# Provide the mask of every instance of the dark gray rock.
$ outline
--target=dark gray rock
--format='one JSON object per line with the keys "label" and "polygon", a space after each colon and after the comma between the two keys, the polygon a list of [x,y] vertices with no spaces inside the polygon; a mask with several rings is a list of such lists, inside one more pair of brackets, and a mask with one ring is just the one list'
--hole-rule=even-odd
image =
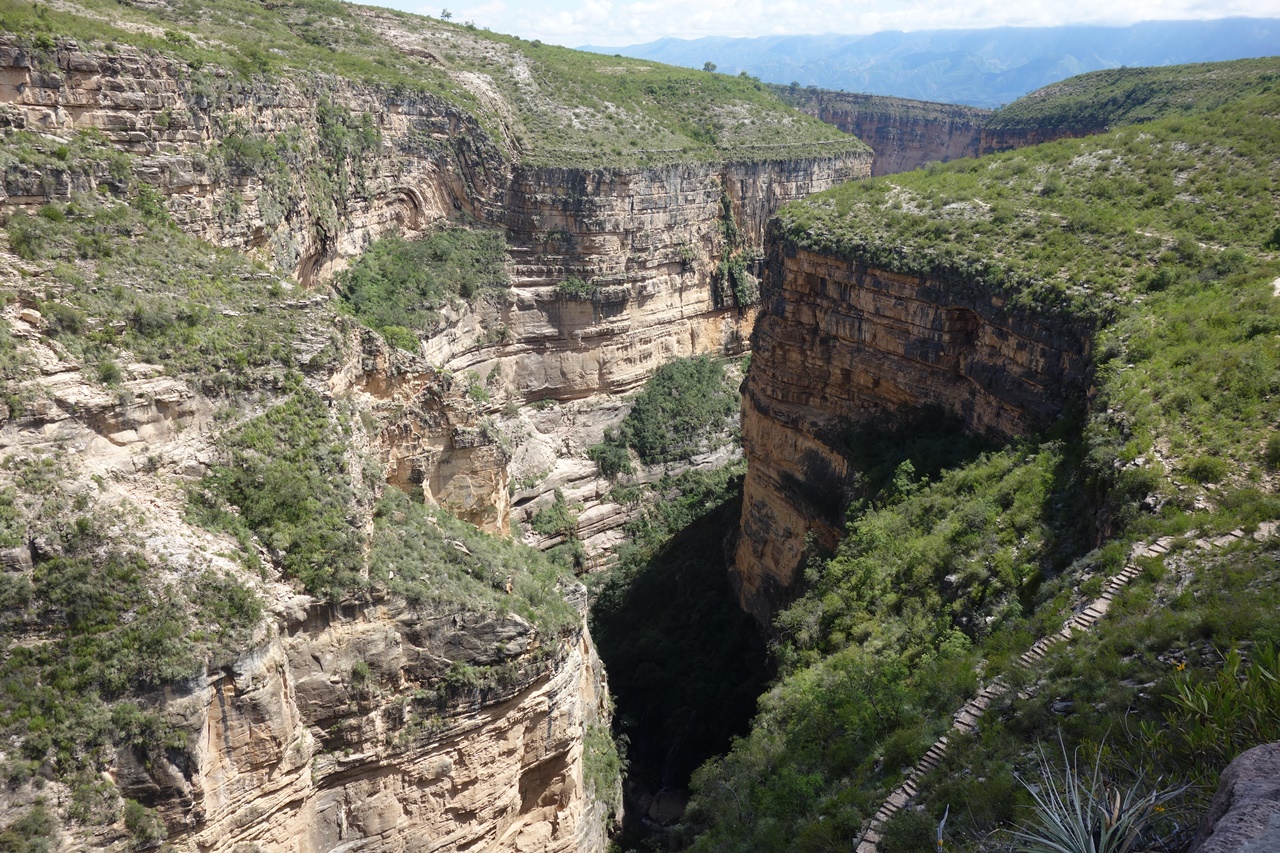
{"label": "dark gray rock", "polygon": [[1222,774],[1218,790],[1196,836],[1189,849],[1190,853],[1273,853],[1280,850],[1280,744],[1268,744],[1251,749],[1238,756]]}

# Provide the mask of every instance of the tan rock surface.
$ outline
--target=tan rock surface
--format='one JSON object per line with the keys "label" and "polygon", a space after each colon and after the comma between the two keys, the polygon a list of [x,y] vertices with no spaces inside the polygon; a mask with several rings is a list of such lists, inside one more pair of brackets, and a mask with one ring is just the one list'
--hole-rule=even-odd
{"label": "tan rock surface", "polygon": [[781,245],[772,248],[766,274],[766,312],[756,327],[751,370],[744,388],[742,433],[748,468],[735,572],[742,602],[765,620],[779,593],[790,585],[809,531],[824,545],[831,548],[841,535],[850,474],[840,437],[846,425],[933,407],[960,419],[972,432],[1008,437],[1046,426],[1070,406],[1086,401],[1090,378],[1090,339],[1087,326],[1006,306],[1000,298],[945,283],[871,269],[856,263]]}

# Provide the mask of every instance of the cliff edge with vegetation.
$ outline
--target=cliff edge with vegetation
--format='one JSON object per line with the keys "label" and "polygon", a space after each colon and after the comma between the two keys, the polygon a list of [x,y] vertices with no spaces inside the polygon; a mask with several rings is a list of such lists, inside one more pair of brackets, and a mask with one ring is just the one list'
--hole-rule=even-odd
{"label": "cliff edge with vegetation", "polygon": [[[949,726],[950,716],[986,685],[1006,690],[968,734],[952,733],[943,759],[904,795],[907,807],[878,831],[880,851],[931,848],[943,814],[947,849],[977,850],[1011,829],[1040,833],[1027,784],[1048,785],[1073,754],[1115,789],[1141,797],[1176,791],[1141,829],[1142,845],[1174,850],[1189,841],[1222,767],[1243,748],[1280,737],[1267,708],[1274,702],[1276,541],[1247,535],[1280,514],[1275,488],[1280,364],[1276,342],[1280,236],[1276,208],[1277,62],[1266,60],[1167,71],[1169,81],[1233,79],[1215,98],[1172,99],[1167,111],[1109,132],[846,185],[782,210],[743,400],[748,473],[737,568],[749,594],[755,577],[787,577],[766,595],[780,671],[747,737],[695,774],[686,838],[699,850],[824,849],[857,843],[891,790]],[[1051,636],[1130,562],[1142,570],[1088,634],[1054,646],[1030,672],[1015,663],[1037,638]],[[778,541],[790,543],[784,574],[759,570]],[[1002,354],[994,371],[983,352]]]}

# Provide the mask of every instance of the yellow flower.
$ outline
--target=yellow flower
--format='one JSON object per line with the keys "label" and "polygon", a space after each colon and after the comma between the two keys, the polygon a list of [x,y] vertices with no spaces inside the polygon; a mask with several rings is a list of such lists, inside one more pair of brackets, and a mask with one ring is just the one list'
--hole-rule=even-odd
{"label": "yellow flower", "polygon": [[1174,664],[1175,671],[1183,671],[1186,667],[1186,662],[1180,661]]}

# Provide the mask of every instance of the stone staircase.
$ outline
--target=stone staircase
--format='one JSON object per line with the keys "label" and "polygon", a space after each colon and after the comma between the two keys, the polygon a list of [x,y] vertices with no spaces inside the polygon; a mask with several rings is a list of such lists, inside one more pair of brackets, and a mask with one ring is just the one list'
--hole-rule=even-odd
{"label": "stone staircase", "polygon": [[[975,731],[979,720],[992,701],[1004,695],[1009,689],[1008,680],[999,675],[956,712],[949,732],[938,739],[908,772],[874,815],[856,848],[856,853],[876,853],[881,828],[919,792],[918,784],[925,775],[938,767],[945,756],[953,733],[966,734]],[[1099,597],[1080,609],[1058,632],[1040,639],[1018,658],[1014,665],[1015,669],[1028,669],[1044,659],[1050,648],[1071,638],[1074,634],[1087,632],[1107,613],[1112,602],[1122,589],[1140,575],[1142,570],[1136,563],[1138,558],[1163,557],[1176,538],[1167,535],[1151,543],[1136,543],[1124,569],[1109,580]],[[1226,546],[1245,537],[1245,531],[1238,529],[1214,538],[1197,538],[1194,542],[1195,547],[1205,550]],[[1263,522],[1253,537],[1260,540],[1271,537],[1280,527],[1280,522]]]}

